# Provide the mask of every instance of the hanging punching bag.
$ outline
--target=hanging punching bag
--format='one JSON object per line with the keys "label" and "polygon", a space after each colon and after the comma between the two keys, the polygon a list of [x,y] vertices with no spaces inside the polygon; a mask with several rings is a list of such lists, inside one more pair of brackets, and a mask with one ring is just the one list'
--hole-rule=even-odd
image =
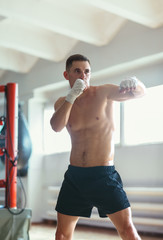
{"label": "hanging punching bag", "polygon": [[[28,128],[28,124],[26,119],[22,111],[21,105],[19,103],[18,116],[18,152],[17,171],[19,176],[26,176],[28,171],[28,161],[31,155],[32,151],[32,144]],[[5,137],[6,125],[5,123],[1,126],[0,133],[0,146],[1,148],[5,148]],[[0,159],[4,164],[5,162],[5,155],[1,155],[0,158]]]}
{"label": "hanging punching bag", "polygon": [[18,118],[18,168],[17,166],[18,174],[21,176],[26,176],[28,171],[28,161],[31,155],[32,151],[32,144],[28,128],[28,124],[26,119],[22,111],[21,105],[19,103]]}

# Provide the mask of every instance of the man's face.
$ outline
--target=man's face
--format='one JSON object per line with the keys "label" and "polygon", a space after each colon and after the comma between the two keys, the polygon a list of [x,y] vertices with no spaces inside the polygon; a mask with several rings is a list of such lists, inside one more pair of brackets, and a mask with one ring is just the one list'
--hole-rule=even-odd
{"label": "man's face", "polygon": [[71,68],[67,71],[64,72],[64,76],[68,81],[69,79],[70,86],[72,87],[74,83],[77,79],[81,79],[85,82],[86,86],[86,90],[89,86],[90,78],[91,74],[91,70],[89,62],[85,61],[73,61]]}

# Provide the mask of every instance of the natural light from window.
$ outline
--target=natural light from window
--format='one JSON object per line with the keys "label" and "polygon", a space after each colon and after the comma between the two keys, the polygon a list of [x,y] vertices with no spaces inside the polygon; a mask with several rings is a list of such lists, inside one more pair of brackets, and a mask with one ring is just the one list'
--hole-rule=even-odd
{"label": "natural light from window", "polygon": [[163,85],[159,86],[153,87],[147,90],[147,95],[142,98],[129,101],[125,102],[124,105],[124,134],[125,144],[130,145],[144,144],[151,143],[156,143],[163,142],[163,106],[162,108],[163,100]]}

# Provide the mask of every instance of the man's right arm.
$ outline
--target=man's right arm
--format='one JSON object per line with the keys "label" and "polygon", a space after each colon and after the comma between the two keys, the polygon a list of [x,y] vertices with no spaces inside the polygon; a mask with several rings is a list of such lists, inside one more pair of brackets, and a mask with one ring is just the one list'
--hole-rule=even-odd
{"label": "man's right arm", "polygon": [[81,95],[86,86],[83,80],[79,79],[77,79],[67,95],[67,96],[63,98],[59,98],[55,104],[54,109],[55,107],[55,112],[52,117],[50,121],[50,123],[52,127],[53,130],[57,132],[61,131],[67,124],[69,119],[70,114],[73,104],[77,97]]}
{"label": "man's right arm", "polygon": [[66,99],[64,98],[59,98],[56,102],[54,107],[55,109],[55,111],[50,121],[51,126],[54,131],[57,132],[61,131],[67,124],[69,119],[70,114],[72,106],[73,105],[69,102],[64,100]]}

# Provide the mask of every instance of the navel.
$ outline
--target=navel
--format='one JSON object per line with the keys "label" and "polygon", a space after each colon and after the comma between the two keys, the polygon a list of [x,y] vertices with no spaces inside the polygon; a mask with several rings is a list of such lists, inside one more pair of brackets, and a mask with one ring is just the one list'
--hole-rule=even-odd
{"label": "navel", "polygon": [[82,158],[85,159],[86,155],[86,154],[85,150],[82,154]]}
{"label": "navel", "polygon": [[96,117],[96,120],[99,120],[99,117]]}

